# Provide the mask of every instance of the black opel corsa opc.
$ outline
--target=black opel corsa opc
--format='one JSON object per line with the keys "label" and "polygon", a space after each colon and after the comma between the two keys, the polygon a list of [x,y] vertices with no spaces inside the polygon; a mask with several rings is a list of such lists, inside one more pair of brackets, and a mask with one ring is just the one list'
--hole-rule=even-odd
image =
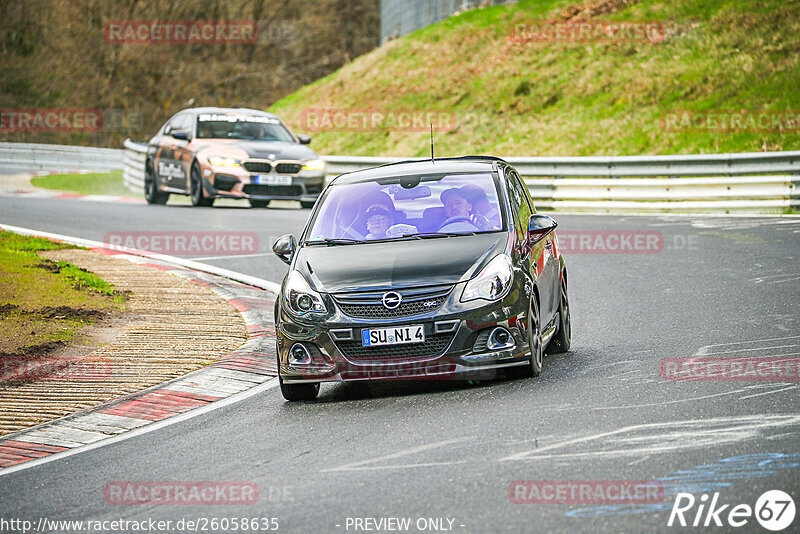
{"label": "black opel corsa opc", "polygon": [[344,174],[334,179],[319,198],[298,242],[291,234],[279,238],[272,249],[290,268],[276,303],[275,316],[281,390],[287,400],[309,400],[317,397],[321,382],[393,379],[448,379],[486,370],[521,376],[538,376],[543,368],[543,352],[567,352],[572,341],[565,265],[555,233],[556,223],[550,216],[536,214],[527,189],[515,169],[501,158],[470,156],[398,163]]}

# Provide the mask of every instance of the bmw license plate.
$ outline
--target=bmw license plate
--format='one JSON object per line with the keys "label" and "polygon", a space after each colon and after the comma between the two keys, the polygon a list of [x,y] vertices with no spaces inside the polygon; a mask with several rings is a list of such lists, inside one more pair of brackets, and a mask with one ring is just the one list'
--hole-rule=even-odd
{"label": "bmw license plate", "polygon": [[394,345],[425,342],[423,325],[412,325],[408,326],[401,326],[389,328],[371,329],[362,329],[362,342],[363,346],[371,346]]}
{"label": "bmw license plate", "polygon": [[253,177],[255,185],[292,185],[292,176],[272,175],[256,175]]}

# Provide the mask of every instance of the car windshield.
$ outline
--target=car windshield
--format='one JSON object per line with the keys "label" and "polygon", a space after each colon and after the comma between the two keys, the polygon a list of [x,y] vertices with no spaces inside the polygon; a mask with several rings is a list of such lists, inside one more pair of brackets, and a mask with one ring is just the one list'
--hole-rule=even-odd
{"label": "car windshield", "polygon": [[495,177],[491,173],[479,174],[450,174],[403,176],[356,183],[334,184],[327,190],[315,215],[306,238],[308,244],[340,245],[383,240],[432,238],[499,231],[505,228]]}
{"label": "car windshield", "polygon": [[271,141],[294,142],[294,139],[280,120],[267,116],[239,114],[202,114],[198,116],[197,133],[197,138],[232,139],[263,141]]}

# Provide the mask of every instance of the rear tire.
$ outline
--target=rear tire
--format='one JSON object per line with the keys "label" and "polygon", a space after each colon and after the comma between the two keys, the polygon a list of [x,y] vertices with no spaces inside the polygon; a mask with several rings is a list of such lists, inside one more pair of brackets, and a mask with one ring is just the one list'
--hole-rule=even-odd
{"label": "rear tire", "polygon": [[270,202],[269,200],[256,200],[250,199],[249,202],[252,208],[265,208],[269,206]]}
{"label": "rear tire", "polygon": [[199,166],[196,161],[194,162],[191,169],[190,185],[190,189],[192,205],[198,207],[208,207],[212,206],[214,202],[214,198],[209,198],[205,197],[204,189],[202,183],[202,178]]}
{"label": "rear tire", "polygon": [[291,402],[302,401],[308,401],[313,400],[317,397],[320,390],[320,383],[306,384],[284,384],[282,378],[279,374],[280,387],[282,395],[286,400]]}
{"label": "rear tire", "polygon": [[531,298],[527,332],[529,347],[529,360],[526,365],[507,368],[509,375],[513,378],[525,378],[536,377],[541,374],[543,366],[543,356],[541,326],[539,320],[539,314],[538,303],[535,298]]}
{"label": "rear tire", "polygon": [[149,160],[146,164],[144,182],[145,198],[148,204],[155,205],[164,205],[168,200],[170,194],[159,191],[158,186],[158,179],[155,174],[152,164]]}
{"label": "rear tire", "polygon": [[300,201],[301,207],[304,209],[308,209],[313,208],[314,204],[315,206],[315,201]]}
{"label": "rear tire", "polygon": [[564,353],[569,350],[571,343],[571,327],[570,310],[568,298],[566,278],[562,276],[561,289],[561,294],[559,308],[559,327],[557,332],[547,347],[547,353],[554,354]]}

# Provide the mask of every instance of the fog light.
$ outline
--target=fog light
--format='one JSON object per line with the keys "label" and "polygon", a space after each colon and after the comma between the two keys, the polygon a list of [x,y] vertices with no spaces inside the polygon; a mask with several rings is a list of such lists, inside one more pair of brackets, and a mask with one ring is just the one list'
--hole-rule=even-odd
{"label": "fog light", "polygon": [[311,363],[311,355],[309,351],[303,344],[297,343],[290,348],[289,355],[289,361],[290,365],[306,365]]}
{"label": "fog light", "polygon": [[514,345],[513,337],[509,331],[502,327],[498,327],[493,329],[488,338],[487,343],[487,348],[492,351],[494,351],[512,348]]}

